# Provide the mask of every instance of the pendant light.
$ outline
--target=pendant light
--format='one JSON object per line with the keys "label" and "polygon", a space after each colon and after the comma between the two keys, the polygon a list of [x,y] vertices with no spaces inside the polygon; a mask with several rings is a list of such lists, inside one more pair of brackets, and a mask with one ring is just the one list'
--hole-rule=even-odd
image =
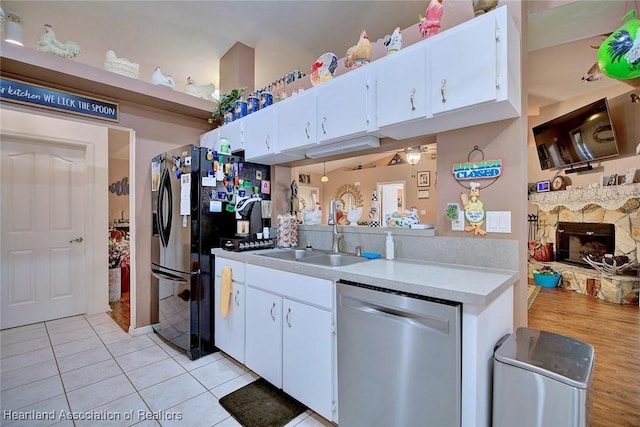
{"label": "pendant light", "polygon": [[420,161],[421,157],[421,155],[420,148],[408,148],[406,154],[406,158],[407,162],[411,165],[415,165]]}
{"label": "pendant light", "polygon": [[321,178],[321,182],[325,183],[329,181],[329,179],[327,175],[326,174],[326,163],[323,162],[323,176]]}

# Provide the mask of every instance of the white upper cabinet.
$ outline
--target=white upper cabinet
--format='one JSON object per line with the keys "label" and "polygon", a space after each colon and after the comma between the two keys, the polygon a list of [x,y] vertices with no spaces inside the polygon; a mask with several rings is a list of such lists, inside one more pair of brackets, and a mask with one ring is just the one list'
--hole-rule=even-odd
{"label": "white upper cabinet", "polygon": [[463,27],[450,29],[439,36],[431,45],[429,51],[430,78],[429,85],[432,114],[436,114],[487,102],[496,100],[498,80],[497,43],[497,23],[490,14],[467,22]]}
{"label": "white upper cabinet", "polygon": [[377,124],[381,128],[427,117],[427,87],[426,68],[427,46],[423,43],[419,43],[388,56],[377,61],[377,92],[376,96],[377,118]]}
{"label": "white upper cabinet", "polygon": [[[272,164],[301,159],[309,147],[358,138],[367,135],[384,136],[399,139],[428,135],[520,116],[521,104],[520,34],[506,6],[501,6],[491,12],[481,15],[362,67],[342,74],[329,81],[270,107],[273,123],[261,123],[257,112],[242,119],[244,126],[227,137],[234,151],[244,143],[246,160]],[[234,122],[219,129],[221,139],[224,129],[231,126]]]}
{"label": "white upper cabinet", "polygon": [[282,101],[277,104],[278,111],[277,118],[277,133],[279,148],[283,153],[288,150],[307,147],[316,143],[316,98],[315,91],[311,90],[307,90],[301,92]]}
{"label": "white upper cabinet", "polygon": [[[517,117],[520,111],[520,38],[516,27],[506,7],[501,7],[491,12],[479,16],[445,32],[433,40],[428,53],[429,96],[434,125],[433,129],[439,131],[452,129],[510,118]],[[443,113],[457,112],[448,116],[448,120],[441,120]]]}
{"label": "white upper cabinet", "polygon": [[274,130],[274,108],[270,106],[266,109],[255,112],[248,116],[242,119],[244,126],[245,152],[245,160],[250,161],[258,160],[262,157],[276,153],[276,140]]}
{"label": "white upper cabinet", "polygon": [[317,139],[319,143],[338,141],[352,137],[364,135],[376,129],[373,107],[375,87],[375,71],[374,62],[360,68],[350,71],[316,87],[316,125]]}
{"label": "white upper cabinet", "polygon": [[236,120],[217,129],[218,133],[218,147],[221,145],[228,144],[230,147],[232,153],[243,150],[245,148],[244,145],[245,138],[243,132],[243,124],[241,120]]}
{"label": "white upper cabinet", "polygon": [[[396,139],[416,137],[520,116],[520,35],[506,7],[500,7],[495,10],[479,16],[406,48],[393,55],[379,60],[377,82],[378,92],[376,108],[378,116],[379,134]],[[415,91],[412,106],[410,98]]]}

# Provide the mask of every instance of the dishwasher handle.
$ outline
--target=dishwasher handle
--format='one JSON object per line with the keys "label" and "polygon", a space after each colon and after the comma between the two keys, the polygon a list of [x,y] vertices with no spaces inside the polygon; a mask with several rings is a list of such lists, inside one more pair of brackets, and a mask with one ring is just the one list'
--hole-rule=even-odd
{"label": "dishwasher handle", "polygon": [[367,301],[352,298],[342,295],[341,300],[341,305],[345,308],[349,308],[369,315],[381,317],[401,322],[412,326],[434,330],[438,331],[445,334],[449,334],[449,320],[435,317],[424,314],[419,315],[411,312],[405,311],[395,307],[386,306]]}

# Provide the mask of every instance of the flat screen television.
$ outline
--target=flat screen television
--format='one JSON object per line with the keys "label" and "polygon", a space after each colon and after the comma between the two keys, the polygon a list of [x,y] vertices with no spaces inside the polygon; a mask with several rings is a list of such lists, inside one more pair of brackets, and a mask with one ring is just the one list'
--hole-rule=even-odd
{"label": "flat screen television", "polygon": [[538,156],[542,170],[564,167],[593,162],[617,156],[619,152],[606,98],[602,98],[594,102],[542,124],[532,128]]}

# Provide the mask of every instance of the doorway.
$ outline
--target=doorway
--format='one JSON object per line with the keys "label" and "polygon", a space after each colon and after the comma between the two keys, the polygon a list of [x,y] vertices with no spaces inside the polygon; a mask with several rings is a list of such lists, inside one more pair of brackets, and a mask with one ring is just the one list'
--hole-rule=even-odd
{"label": "doorway", "polygon": [[104,235],[107,218],[107,128],[25,112],[3,107],[0,126],[1,152],[0,174],[2,178],[0,202],[3,214],[0,223],[1,253],[0,274],[2,297],[1,329],[83,313],[91,314],[108,311],[107,296],[107,262],[99,262],[107,258]]}
{"label": "doorway", "polygon": [[109,191],[108,195],[109,205],[109,305],[111,309],[109,314],[124,331],[128,332],[131,325],[131,306],[130,302],[131,276],[131,213],[130,178],[133,174],[130,163],[130,153],[131,149],[130,132],[114,129],[109,129]]}
{"label": "doorway", "polygon": [[394,212],[402,213],[405,209],[405,205],[406,185],[405,181],[397,181],[393,182],[383,182],[377,183],[377,194],[379,195],[379,199],[381,210],[381,222],[386,226],[385,218],[388,216],[392,216]]}

